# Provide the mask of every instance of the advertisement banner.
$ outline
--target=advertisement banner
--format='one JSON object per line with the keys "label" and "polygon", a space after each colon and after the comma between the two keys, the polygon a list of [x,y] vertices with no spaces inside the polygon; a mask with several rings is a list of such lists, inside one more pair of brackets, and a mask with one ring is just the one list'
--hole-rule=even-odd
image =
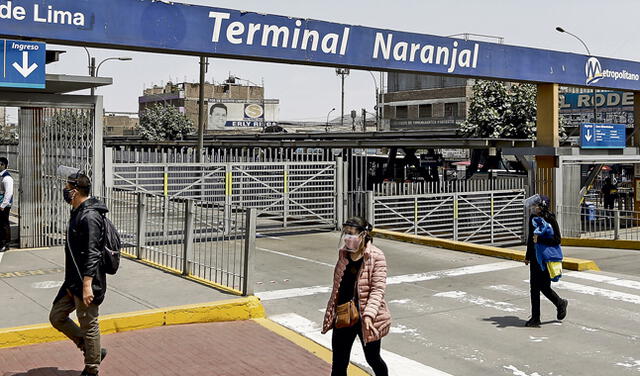
{"label": "advertisement banner", "polygon": [[389,70],[449,75],[608,88],[615,90],[640,91],[640,63],[631,61],[429,35],[234,10],[149,0],[0,0],[0,37],[35,39],[58,44],[80,44],[84,46],[278,62],[341,67],[371,70]]}
{"label": "advertisement banner", "polygon": [[278,124],[277,120],[278,104],[270,103],[253,103],[248,101],[232,100],[223,100],[209,99],[208,112],[209,116],[207,130],[223,130],[231,128],[264,127]]}

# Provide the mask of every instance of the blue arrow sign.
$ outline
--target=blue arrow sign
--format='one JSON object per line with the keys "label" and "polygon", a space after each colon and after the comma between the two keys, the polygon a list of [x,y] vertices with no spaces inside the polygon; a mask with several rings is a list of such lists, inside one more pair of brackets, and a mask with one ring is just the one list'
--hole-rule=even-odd
{"label": "blue arrow sign", "polygon": [[34,88],[45,89],[46,44],[38,42],[29,42],[13,40],[4,40],[0,39],[0,60],[3,64],[0,68],[0,87],[29,88]]}
{"label": "blue arrow sign", "polygon": [[626,144],[626,128],[624,124],[603,124],[585,123],[581,125],[581,131],[580,144],[581,148],[590,149],[610,149],[625,148]]}

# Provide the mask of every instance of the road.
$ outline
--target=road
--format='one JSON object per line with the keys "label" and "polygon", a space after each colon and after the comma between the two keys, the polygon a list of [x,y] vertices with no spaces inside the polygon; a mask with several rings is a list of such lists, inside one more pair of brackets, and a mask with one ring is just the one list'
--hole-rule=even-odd
{"label": "road", "polygon": [[[640,375],[640,277],[640,251],[635,259],[635,266],[625,265],[626,274],[609,272],[565,272],[561,282],[554,285],[558,293],[569,300],[568,316],[562,323],[555,320],[555,307],[542,296],[542,328],[523,328],[529,316],[528,268],[521,263],[465,253],[376,239],[375,243],[385,252],[389,268],[387,296],[393,318],[392,332],[383,340],[384,357],[390,365],[391,375],[513,375],[517,376],[602,375]],[[263,301],[270,318],[303,334],[326,346],[330,345],[330,335],[319,334],[337,253],[338,236],[335,232],[281,237],[265,237],[258,239],[256,293]],[[354,358],[364,361],[357,353]],[[354,352],[361,351],[356,344]]]}

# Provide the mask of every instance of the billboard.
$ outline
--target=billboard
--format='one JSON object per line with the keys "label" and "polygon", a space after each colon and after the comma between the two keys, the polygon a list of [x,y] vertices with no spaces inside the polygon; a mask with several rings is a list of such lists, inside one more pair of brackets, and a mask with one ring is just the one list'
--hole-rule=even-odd
{"label": "billboard", "polygon": [[207,130],[228,130],[232,128],[265,127],[273,125],[278,125],[279,109],[279,105],[278,101],[270,100],[266,101],[219,99],[210,99],[208,102],[208,121]]}
{"label": "billboard", "polygon": [[0,37],[35,39],[58,44],[77,44],[85,46],[180,54],[352,68],[357,69],[429,73],[468,77],[489,78],[540,83],[553,83],[634,91],[640,91],[640,62],[453,38],[299,18],[212,7],[182,4],[165,1],[139,0],[32,0],[11,1],[2,0],[0,4]]}
{"label": "billboard", "polygon": [[[596,116],[596,122],[601,123],[606,123],[625,124],[627,128],[634,128],[634,97],[632,92],[605,91],[607,92],[596,92],[596,103],[597,107]],[[593,121],[593,92],[585,92],[583,93],[568,93],[560,94],[560,115],[565,126],[570,127],[579,127],[584,123],[588,123]]]}

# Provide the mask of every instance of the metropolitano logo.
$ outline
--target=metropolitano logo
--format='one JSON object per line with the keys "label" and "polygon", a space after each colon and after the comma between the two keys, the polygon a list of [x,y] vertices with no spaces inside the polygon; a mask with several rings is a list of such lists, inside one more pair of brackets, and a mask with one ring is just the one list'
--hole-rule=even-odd
{"label": "metropolitano logo", "polygon": [[585,66],[586,82],[589,85],[595,83],[603,78],[602,68],[600,63],[598,59],[594,57],[590,57],[587,61]]}
{"label": "metropolitano logo", "polygon": [[589,85],[593,84],[604,78],[616,80],[621,80],[640,81],[640,74],[628,72],[627,70],[619,70],[603,69],[599,60],[595,57],[589,57],[585,66],[586,84]]}

